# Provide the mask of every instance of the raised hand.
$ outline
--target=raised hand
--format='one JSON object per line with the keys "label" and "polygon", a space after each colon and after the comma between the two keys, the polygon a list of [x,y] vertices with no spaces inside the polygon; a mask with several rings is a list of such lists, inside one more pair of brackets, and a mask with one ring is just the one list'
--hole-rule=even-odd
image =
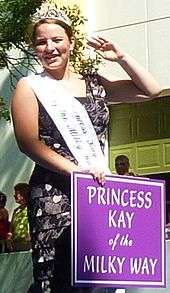
{"label": "raised hand", "polygon": [[98,54],[100,55],[105,59],[114,62],[121,60],[124,56],[124,52],[120,49],[118,45],[109,40],[106,40],[105,38],[97,36],[98,37],[94,36],[96,37],[92,37],[87,40],[87,44],[89,47],[93,47]]}

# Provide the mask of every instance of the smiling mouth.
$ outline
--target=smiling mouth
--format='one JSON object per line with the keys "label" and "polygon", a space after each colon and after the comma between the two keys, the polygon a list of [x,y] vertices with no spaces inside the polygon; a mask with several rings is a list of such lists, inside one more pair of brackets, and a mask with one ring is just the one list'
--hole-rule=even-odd
{"label": "smiling mouth", "polygon": [[51,60],[49,59],[54,59],[58,57],[60,57],[60,55],[59,54],[55,55],[57,54],[53,55],[49,55],[45,56],[45,58]]}
{"label": "smiling mouth", "polygon": [[48,64],[51,64],[58,61],[58,57],[59,59],[60,55],[55,55],[53,56],[49,56],[44,58]]}

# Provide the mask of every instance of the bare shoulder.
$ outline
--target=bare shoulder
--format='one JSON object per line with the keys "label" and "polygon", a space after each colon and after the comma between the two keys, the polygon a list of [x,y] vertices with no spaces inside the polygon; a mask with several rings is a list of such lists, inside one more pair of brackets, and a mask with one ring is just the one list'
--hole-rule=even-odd
{"label": "bare shoulder", "polygon": [[24,145],[28,143],[29,139],[33,137],[38,137],[38,113],[39,109],[37,99],[33,91],[24,77],[18,81],[18,82],[15,90],[12,97],[11,106],[11,111],[14,128],[16,138],[18,143],[20,147],[22,146],[24,141]]}
{"label": "bare shoulder", "polygon": [[15,127],[17,124],[18,129],[22,127],[26,129],[26,124],[28,120],[29,122],[29,126],[31,125],[31,121],[37,121],[38,113],[38,104],[37,99],[33,91],[24,77],[18,81],[15,91],[14,89],[14,91],[11,102],[11,110],[13,121]]}
{"label": "bare shoulder", "polygon": [[14,91],[12,95],[11,104],[12,109],[18,107],[22,106],[22,108],[28,109],[29,106],[33,106],[33,108],[37,108],[38,106],[37,100],[35,95],[32,89],[29,85],[25,78],[21,78],[18,82]]}
{"label": "bare shoulder", "polygon": [[18,82],[14,91],[13,94],[12,98],[17,98],[15,97],[19,98],[18,97],[22,98],[26,96],[33,97],[35,97],[33,90],[31,88],[25,78],[21,78]]}

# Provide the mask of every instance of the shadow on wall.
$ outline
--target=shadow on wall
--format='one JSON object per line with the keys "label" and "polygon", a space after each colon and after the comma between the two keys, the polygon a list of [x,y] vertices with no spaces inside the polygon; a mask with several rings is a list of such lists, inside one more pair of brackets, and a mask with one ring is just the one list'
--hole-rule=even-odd
{"label": "shadow on wall", "polygon": [[[18,148],[14,135],[13,127],[12,122],[6,122],[3,118],[0,121],[0,179],[0,190],[8,195],[7,206],[10,212],[13,208],[15,204],[13,197],[13,187],[16,183],[21,182],[28,182],[33,165],[33,162],[27,158],[24,154],[22,154]],[[12,92],[8,71],[3,69],[0,73],[0,95],[3,96],[7,104],[10,105],[10,101]]]}

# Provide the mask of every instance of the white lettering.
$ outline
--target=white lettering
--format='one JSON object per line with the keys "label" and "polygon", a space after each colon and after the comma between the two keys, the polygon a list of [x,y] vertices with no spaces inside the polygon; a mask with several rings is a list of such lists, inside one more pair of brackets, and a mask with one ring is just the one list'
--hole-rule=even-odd
{"label": "white lettering", "polygon": [[109,228],[111,227],[120,228],[129,228],[129,230],[132,226],[132,221],[134,216],[134,212],[127,212],[121,211],[119,212],[115,210],[109,210],[108,220]]}
{"label": "white lettering", "polygon": [[88,203],[91,204],[95,199],[95,203],[99,205],[110,205],[115,206],[115,205],[124,207],[128,206],[132,208],[142,208],[149,209],[152,205],[152,194],[150,191],[146,192],[139,190],[140,191],[134,190],[123,189],[117,188],[118,189],[111,188],[107,188],[99,186],[97,187],[92,186],[88,186],[87,189],[88,199]]}
{"label": "white lettering", "polygon": [[148,275],[150,274],[154,275],[155,273],[155,268],[158,260],[156,259],[149,258],[149,260],[146,256],[145,258],[140,257],[138,258],[130,258],[130,268],[131,274],[136,274],[136,275],[140,273],[140,274],[144,275],[144,274]]}
{"label": "white lettering", "polygon": [[92,202],[92,198],[94,198],[96,194],[96,188],[92,186],[88,186],[87,188],[88,192],[88,203],[91,204]]}
{"label": "white lettering", "polygon": [[124,257],[111,256],[107,256],[101,255],[103,256],[96,255],[98,256],[92,255],[91,256],[85,255],[84,258],[84,263],[83,267],[84,273],[89,272],[96,273],[100,273],[104,274],[108,273],[111,274],[115,274],[117,273],[122,274],[123,270],[123,266],[126,258]]}
{"label": "white lettering", "polygon": [[85,254],[84,265],[84,269],[83,270],[84,272],[89,271],[94,272],[94,256],[91,256],[89,261],[87,254],[86,256]]}

